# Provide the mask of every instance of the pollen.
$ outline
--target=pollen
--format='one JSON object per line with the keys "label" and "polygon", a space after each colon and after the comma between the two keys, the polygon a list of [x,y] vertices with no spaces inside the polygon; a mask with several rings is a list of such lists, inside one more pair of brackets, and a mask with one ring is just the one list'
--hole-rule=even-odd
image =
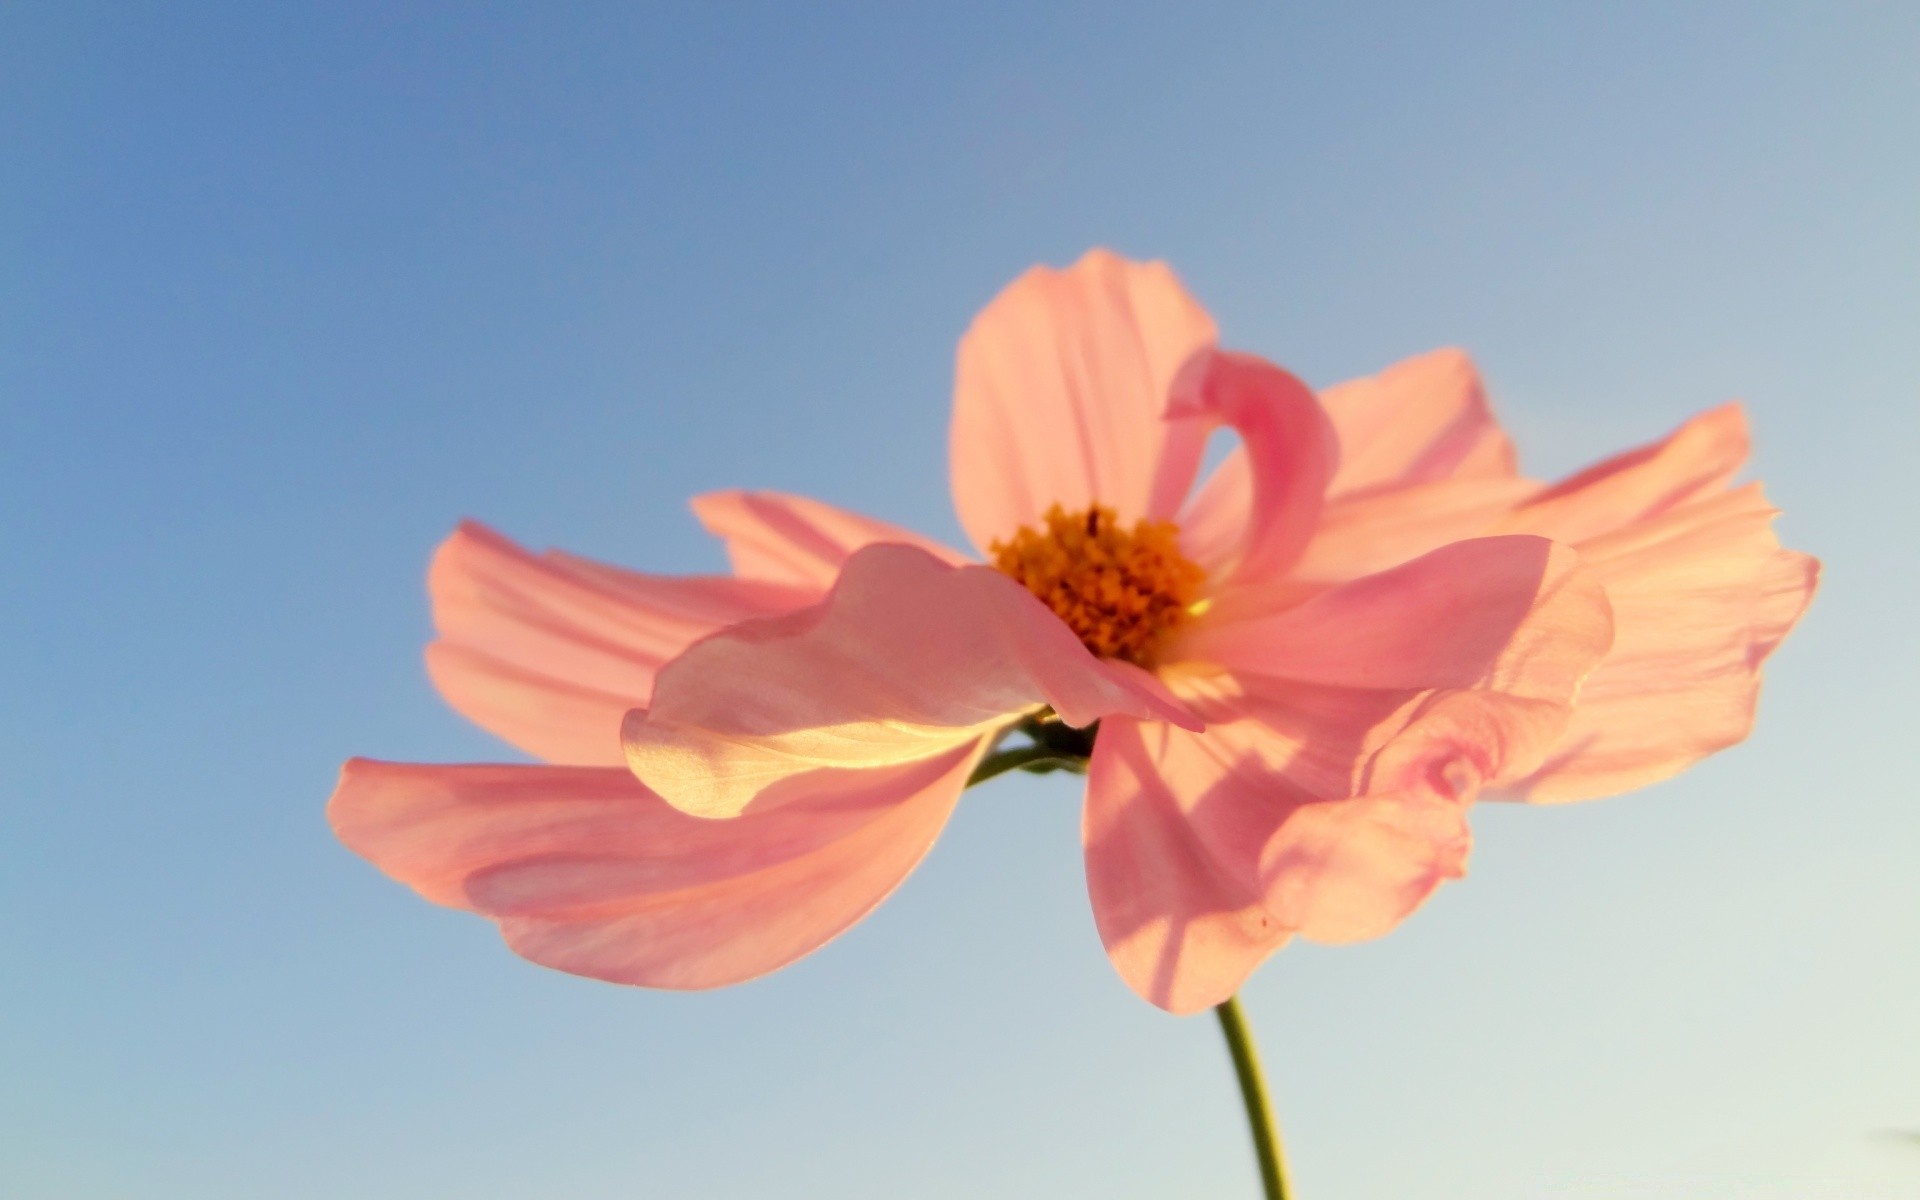
{"label": "pollen", "polygon": [[1173,522],[1138,519],[1129,530],[1120,523],[1111,507],[1100,505],[1071,513],[1056,504],[1046,512],[1043,526],[1028,526],[988,547],[992,565],[1025,586],[1065,622],[1095,655],[1148,665],[1163,637],[1193,612],[1205,573],[1180,554]]}

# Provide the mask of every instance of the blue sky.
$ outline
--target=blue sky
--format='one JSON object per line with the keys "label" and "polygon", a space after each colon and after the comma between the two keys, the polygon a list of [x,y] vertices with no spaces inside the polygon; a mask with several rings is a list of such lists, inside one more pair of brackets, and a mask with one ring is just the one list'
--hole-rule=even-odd
{"label": "blue sky", "polygon": [[346,756],[458,762],[512,756],[441,705],[420,671],[426,556],[459,517],[654,571],[716,569],[685,497],[739,484],[801,491],[957,539],[943,477],[952,345],[974,310],[1019,270],[1100,244],[1173,262],[1235,343],[1327,384],[1444,343],[1473,350],[1532,471],[1547,475],[1650,437],[1730,395],[1747,400],[1784,539],[1827,560],[1824,594],[1776,661],[1752,743],[1636,796],[1560,810],[1482,809],[1472,874],[1382,943],[1282,952],[1247,989],[1304,1197],[1899,1197],[1920,1191],[1920,1147],[1885,1132],[1920,1127],[1920,807],[1908,786],[1915,720],[1915,333],[1920,330],[1920,11],[1904,4],[1474,5],[98,5],[25,2],[0,10],[0,913],[0,1192],[24,1200],[1253,1194],[1254,1175],[1215,1027],[1144,1006],[1105,965],[1083,897],[1072,783],[1023,779],[974,793],[921,871],[873,918],[824,952],[752,986],[694,996],[629,991],[538,970],[509,955],[480,920],[428,907],[332,842],[320,809]]}

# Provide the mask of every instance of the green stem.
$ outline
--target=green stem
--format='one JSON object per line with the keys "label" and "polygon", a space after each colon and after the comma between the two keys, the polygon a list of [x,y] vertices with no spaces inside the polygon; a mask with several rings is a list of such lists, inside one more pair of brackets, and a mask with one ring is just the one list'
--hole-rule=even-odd
{"label": "green stem", "polygon": [[1283,1151],[1250,1028],[1235,995],[1216,1007],[1215,1011],[1231,1054],[1243,1099],[1261,1173],[1266,1200],[1286,1200],[1291,1195]]}
{"label": "green stem", "polygon": [[1069,770],[1084,769],[1079,760],[1063,756],[1057,749],[1042,745],[1028,745],[994,752],[983,758],[968,780],[966,787],[975,786],[1011,770],[1045,764]]}

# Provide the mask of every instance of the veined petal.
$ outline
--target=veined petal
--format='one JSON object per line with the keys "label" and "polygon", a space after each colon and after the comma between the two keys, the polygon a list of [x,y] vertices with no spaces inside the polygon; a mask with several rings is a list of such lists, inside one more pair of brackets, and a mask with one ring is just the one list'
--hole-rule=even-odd
{"label": "veined petal", "polygon": [[1755,484],[1695,501],[1582,544],[1581,557],[1604,583],[1613,605],[1618,633],[1610,654],[1587,681],[1561,744],[1540,772],[1512,790],[1520,798],[1550,803],[1611,795],[1669,777],[1707,755],[1745,739],[1753,721],[1763,662],[1802,615],[1818,582],[1819,564],[1810,557],[1782,549],[1769,526],[1775,513]]}
{"label": "veined petal", "polygon": [[922,857],[949,816],[975,760],[970,747],[938,758],[891,769],[840,773],[777,809],[727,822],[706,821],[680,812],[650,793],[624,769],[511,766],[419,766],[354,760],[347,765],[327,812],[336,833],[348,846],[434,902],[475,911],[496,921],[513,949],[544,966],[614,982],[664,988],[711,988],[750,979],[787,964],[837,936],[883,900]]}
{"label": "veined petal", "polygon": [[425,649],[428,676],[444,698],[463,716],[526,753],[547,762],[586,766],[625,766],[618,733],[621,720],[635,698],[579,685],[444,641],[434,642]]}
{"label": "veined petal", "polygon": [[1490,532],[1526,532],[1576,544],[1661,514],[1693,500],[1722,491],[1747,458],[1750,444],[1744,411],[1737,403],[1714,408],[1689,420],[1667,438],[1614,456],[1546,489]]}
{"label": "veined petal", "polygon": [[1303,805],[1291,812],[1263,849],[1260,867],[1266,907],[1280,924],[1315,942],[1346,943],[1384,935],[1406,918],[1446,880],[1463,876],[1471,840],[1463,804],[1420,788]]}
{"label": "veined petal", "polygon": [[1339,468],[1328,494],[1337,497],[1376,489],[1459,479],[1504,479],[1514,475],[1516,453],[1492,415],[1477,368],[1462,350],[1446,348],[1405,360],[1378,374],[1330,387],[1320,397],[1336,430],[1340,449]]}
{"label": "veined petal", "polygon": [[1298,580],[1319,583],[1338,583],[1389,569],[1449,543],[1485,535],[1541,489],[1540,484],[1515,477],[1451,479],[1386,488],[1329,501],[1312,539],[1291,574]]}
{"label": "veined petal", "polygon": [[916,545],[945,562],[957,564],[967,561],[961,554],[917,533],[810,498],[774,492],[729,490],[700,495],[690,505],[707,530],[724,541],[735,573],[740,577],[807,589],[821,595],[831,587],[846,559],[859,548],[876,542]]}
{"label": "veined petal", "polygon": [[[1501,516],[1540,487],[1514,478],[1515,455],[1511,443],[1492,416],[1476,367],[1462,351],[1445,349],[1403,361],[1374,376],[1340,384],[1318,394],[1335,435],[1337,467],[1326,488],[1326,506],[1296,576],[1330,582],[1384,569],[1452,540],[1486,533]],[[1193,561],[1211,563],[1225,558],[1255,506],[1251,465],[1245,447],[1235,447],[1196,491],[1181,518],[1183,543]]]}
{"label": "veined petal", "polygon": [[787,778],[823,768],[887,766],[921,759],[985,738],[1021,713],[1049,704],[1072,726],[1119,714],[1198,724],[1162,690],[1096,659],[1046,606],[1008,577],[984,566],[953,567],[914,547],[876,544],[854,553],[826,601],[786,617],[736,626],[699,642],[660,672],[652,706],[629,713],[623,729],[628,764],[637,776],[678,808],[704,816],[735,816],[765,790]]}
{"label": "veined petal", "polygon": [[625,711],[648,700],[658,668],[692,642],[726,624],[801,608],[817,595],[796,588],[727,578],[649,576],[555,552],[536,556],[480,524],[466,522],[440,546],[430,569],[428,583],[439,640],[427,651],[430,674],[448,702],[465,716],[523,750],[551,761],[588,765],[621,764],[618,729]]}
{"label": "veined petal", "polygon": [[[1193,360],[1178,382],[1167,415],[1178,423],[1192,423],[1206,431],[1225,425],[1237,431],[1246,454],[1247,485],[1235,520],[1224,500],[1202,495],[1182,519],[1182,548],[1225,585],[1281,578],[1301,554],[1318,523],[1325,489],[1336,467],[1337,451],[1332,427],[1312,392],[1293,375],[1256,356],[1215,350]],[[1237,536],[1224,545],[1221,535],[1238,523]]]}
{"label": "veined petal", "polygon": [[1133,263],[1104,250],[1093,250],[1065,271],[1036,266],[1007,287],[977,317],[959,345],[951,439],[952,488],[960,521],[979,551],[1029,525],[1038,525],[1052,503],[1074,511],[1105,503],[1124,521],[1172,516],[1197,471],[1205,431],[1163,419],[1172,382],[1187,358],[1215,341],[1215,325],[1164,263]]}
{"label": "veined petal", "polygon": [[1612,624],[1604,591],[1580,566],[1576,552],[1545,539],[1517,535],[1455,542],[1394,569],[1347,583],[1280,612],[1232,620],[1197,620],[1169,650],[1169,659],[1219,663],[1235,672],[1355,688],[1489,688],[1522,696],[1566,701],[1611,645]]}
{"label": "veined petal", "polygon": [[1265,904],[1260,852],[1297,813],[1358,791],[1369,760],[1403,728],[1426,694],[1322,687],[1187,669],[1170,672],[1169,687],[1208,722],[1203,733],[1120,719],[1103,722],[1090,768],[1083,834],[1089,889],[1097,925],[1117,971],[1144,998],[1173,1012],[1193,1012],[1224,1000],[1294,931]]}
{"label": "veined petal", "polygon": [[1198,736],[1161,724],[1115,719],[1103,723],[1090,766],[1083,820],[1083,840],[1090,898],[1101,938],[1120,976],[1144,999],[1178,1015],[1196,1012],[1228,999],[1259,964],[1289,936],[1261,905],[1253,857],[1291,798],[1269,793],[1263,805],[1250,805],[1230,796],[1225,804],[1248,852],[1224,865],[1195,829],[1193,809],[1221,801],[1201,783],[1218,772],[1219,760],[1207,756],[1212,733]]}
{"label": "veined petal", "polygon": [[1330,942],[1377,936],[1408,915],[1443,882],[1462,873],[1468,842],[1464,813],[1483,783],[1511,779],[1534,769],[1565,726],[1569,705],[1484,690],[1372,691],[1214,673],[1176,672],[1170,685],[1208,724],[1203,733],[1122,721],[1104,722],[1090,773],[1084,834],[1091,896],[1098,926],[1118,971],[1144,998],[1175,1011],[1193,1011],[1224,999],[1290,933]]}

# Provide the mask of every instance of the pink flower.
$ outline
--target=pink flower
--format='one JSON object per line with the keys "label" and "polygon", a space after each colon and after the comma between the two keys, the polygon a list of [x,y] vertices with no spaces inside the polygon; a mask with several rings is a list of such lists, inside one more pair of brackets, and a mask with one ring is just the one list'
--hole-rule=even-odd
{"label": "pink flower", "polygon": [[[1048,735],[1098,722],[1082,819],[1089,889],[1100,934],[1119,972],[1142,997],[1177,1013],[1219,1004],[1289,936],[1342,942],[1386,933],[1466,863],[1469,804],[1485,796],[1557,801],[1611,793],[1669,775],[1747,733],[1762,661],[1796,620],[1814,585],[1813,561],[1778,548],[1758,488],[1729,485],[1746,452],[1741,415],[1729,407],[1548,489],[1522,479],[1465,357],[1436,352],[1318,396],[1273,364],[1216,348],[1214,324],[1166,268],[1094,251],[1069,270],[1033,269],[984,309],[961,343],[952,436],[952,487],[963,528],[991,566],[894,527],[795,496],[731,492],[697,498],[695,513],[728,546],[732,578],[648,577],[553,552],[536,556],[475,525],[461,528],[437,554],[429,581],[440,638],[427,652],[431,676],[456,709],[552,766],[347,765],[328,812],[344,842],[432,900],[493,918],[514,950],[550,967],[618,982],[676,989],[721,986],[774,970],[827,942],[881,902],[931,846],[980,760],[1012,725],[1049,719]],[[1242,445],[1195,490],[1205,438],[1225,426]]]}

